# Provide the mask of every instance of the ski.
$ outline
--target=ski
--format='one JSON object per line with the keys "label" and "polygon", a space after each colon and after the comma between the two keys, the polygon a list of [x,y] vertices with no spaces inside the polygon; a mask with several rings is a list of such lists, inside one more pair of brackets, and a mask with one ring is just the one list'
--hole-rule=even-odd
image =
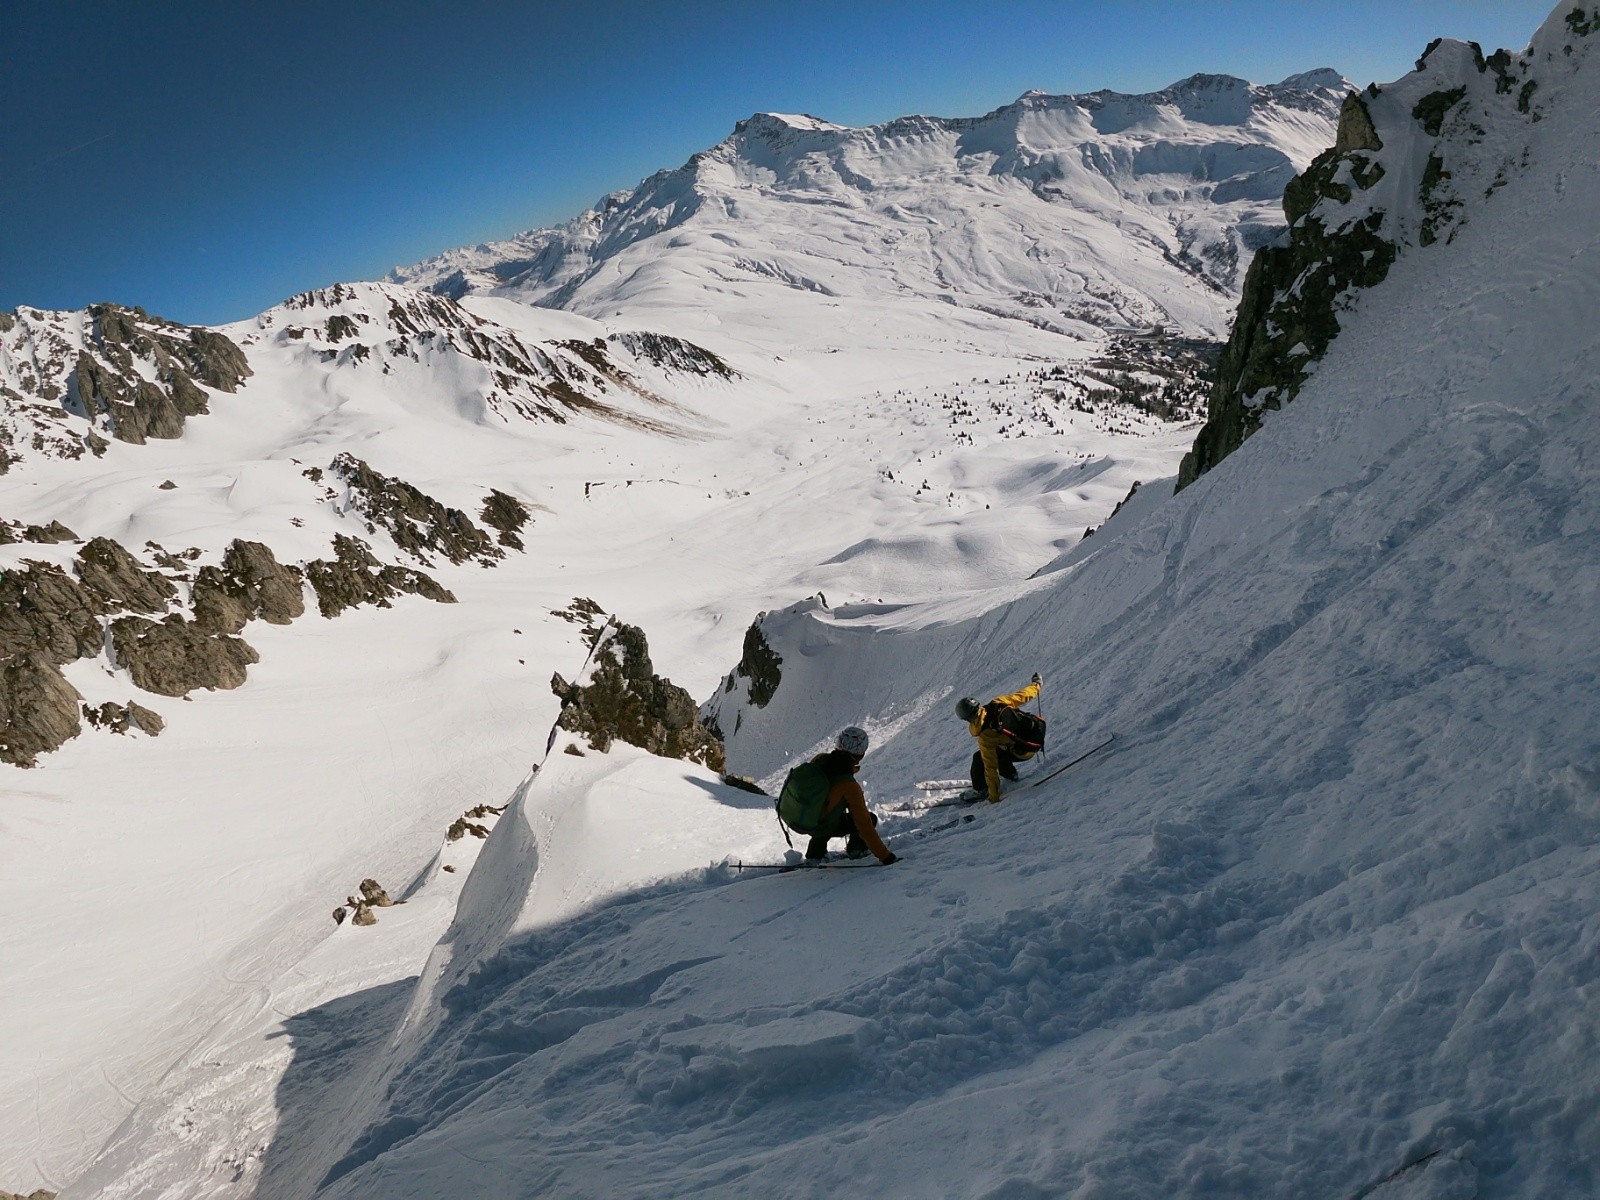
{"label": "ski", "polygon": [[971,785],[968,779],[950,779],[948,780],[930,780],[918,782],[914,785],[918,791],[941,791],[965,789]]}
{"label": "ski", "polygon": [[975,804],[985,802],[986,798],[969,787],[959,793],[936,800],[920,806],[916,811],[921,812],[927,811],[933,808],[958,805]]}
{"label": "ski", "polygon": [[740,863],[728,864],[733,870],[770,870],[780,874],[802,870],[845,868],[859,868],[880,865],[875,858],[868,856],[860,859],[851,859],[843,858],[814,861],[771,863]]}
{"label": "ski", "polygon": [[976,813],[967,813],[934,825],[910,831],[905,836],[920,839],[933,834],[975,821]]}

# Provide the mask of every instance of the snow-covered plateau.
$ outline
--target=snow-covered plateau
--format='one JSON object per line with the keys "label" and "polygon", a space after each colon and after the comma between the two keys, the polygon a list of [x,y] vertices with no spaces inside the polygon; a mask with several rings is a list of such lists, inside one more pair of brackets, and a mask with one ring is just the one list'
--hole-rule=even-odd
{"label": "snow-covered plateau", "polygon": [[[301,296],[239,325],[196,331],[129,308],[0,314],[0,958],[0,1187],[81,1197],[942,1196],[1018,1200],[1189,1196],[1420,1200],[1600,1195],[1600,397],[1600,5],[1565,1],[1518,54],[1438,42],[1405,79],[1356,93],[1326,70],[1265,87],[1203,75],[1145,97],[1036,95],[974,120],[907,118],[865,130],[772,113],[567,225]],[[768,799],[725,781],[743,775],[768,788],[848,723],[872,735],[861,778],[898,863],[775,872],[787,851]],[[974,746],[952,702],[1014,690],[1040,671],[1050,743],[1000,805],[941,805],[916,782],[962,776]],[[639,664],[638,687],[663,703],[672,736],[705,733],[659,674],[686,688],[725,747],[666,758],[573,721],[574,697]]]}

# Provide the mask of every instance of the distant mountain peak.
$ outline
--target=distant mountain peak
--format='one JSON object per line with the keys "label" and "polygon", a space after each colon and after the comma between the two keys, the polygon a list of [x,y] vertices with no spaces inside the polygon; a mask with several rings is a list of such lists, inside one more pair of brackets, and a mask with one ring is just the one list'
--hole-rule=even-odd
{"label": "distant mountain peak", "polygon": [[1347,90],[1351,88],[1351,82],[1338,71],[1329,67],[1322,67],[1306,72],[1290,75],[1274,87],[1285,89],[1314,89],[1321,88]]}
{"label": "distant mountain peak", "polygon": [[810,132],[848,132],[852,127],[831,122],[806,114],[790,114],[771,112],[759,112],[735,125],[734,133],[790,130]]}

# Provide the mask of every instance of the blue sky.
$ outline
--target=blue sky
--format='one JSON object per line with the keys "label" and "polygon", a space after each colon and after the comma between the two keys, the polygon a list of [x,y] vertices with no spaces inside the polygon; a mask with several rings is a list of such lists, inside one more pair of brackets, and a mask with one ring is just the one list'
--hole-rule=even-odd
{"label": "blue sky", "polygon": [[1231,73],[1265,83],[1318,66],[1334,66],[1359,83],[1399,77],[1435,35],[1521,49],[1555,0],[1354,0],[1269,3],[1226,0],[833,2],[569,3],[517,3],[342,0],[338,4],[0,0],[0,307],[74,308],[109,299],[189,322],[217,323],[249,316],[311,286],[379,276],[392,265],[569,218],[603,195],[719,141],[739,119],[759,110],[802,112],[857,126],[913,112],[950,116],[984,113],[1027,91],[1153,90],[1196,71]]}

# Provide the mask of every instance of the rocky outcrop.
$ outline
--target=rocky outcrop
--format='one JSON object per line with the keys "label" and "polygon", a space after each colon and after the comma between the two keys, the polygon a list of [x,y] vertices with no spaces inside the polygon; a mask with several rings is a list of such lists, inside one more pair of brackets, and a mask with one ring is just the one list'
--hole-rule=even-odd
{"label": "rocky outcrop", "polygon": [[126,735],[134,727],[150,736],[156,736],[165,728],[165,722],[157,713],[131,700],[126,706],[112,702],[106,702],[95,708],[83,704],[82,711],[83,717],[91,726]]}
{"label": "rocky outcrop", "polygon": [[[1540,119],[1535,75],[1572,56],[1571,41],[1557,54],[1550,40],[1591,36],[1586,18],[1560,26],[1552,20],[1539,35],[1549,44],[1518,56],[1502,50],[1486,57],[1476,44],[1437,40],[1427,48],[1412,74],[1388,86],[1345,97],[1334,145],[1289,184],[1282,199],[1289,226],[1285,239],[1258,252],[1247,275],[1234,327],[1220,362],[1207,421],[1179,469],[1179,490],[1222,461],[1259,428],[1266,414],[1292,401],[1341,329],[1340,317],[1363,291],[1383,281],[1400,251],[1449,241],[1472,209],[1485,204],[1526,161],[1528,126]],[[1590,11],[1580,4],[1567,15]]]}
{"label": "rocky outcrop", "polygon": [[252,373],[241,349],[225,336],[210,330],[186,327],[151,316],[141,309],[104,304],[89,307],[93,341],[79,353],[68,390],[86,415],[104,414],[110,421],[114,438],[139,445],[150,438],[171,439],[181,436],[186,418],[208,412],[207,396],[201,385],[231,393]]}
{"label": "rocky outcrop", "polygon": [[700,722],[696,704],[688,692],[654,673],[644,633],[636,627],[618,622],[612,635],[597,647],[587,685],[569,684],[558,675],[552,680],[552,690],[563,700],[558,726],[584,735],[593,749],[606,752],[614,740],[622,740],[655,754],[698,762],[720,773],[725,763],[722,743]]}
{"label": "rocky outcrop", "polygon": [[77,535],[58,520],[52,520],[48,525],[28,524],[0,520],[0,544],[15,544],[19,542],[38,544],[55,544],[77,540]]}
{"label": "rocky outcrop", "polygon": [[[565,422],[576,413],[667,433],[678,428],[631,410],[633,398],[661,403],[668,416],[683,416],[674,406],[649,392],[619,362],[616,345],[601,340],[531,342],[514,330],[466,310],[441,291],[421,292],[389,284],[339,284],[299,295],[256,318],[258,333],[244,339],[248,343],[266,335],[324,363],[336,362],[345,369],[389,373],[398,363],[438,366],[453,377],[464,371],[485,381],[479,398],[487,410],[507,419]],[[651,350],[674,359],[663,368],[713,375],[721,361],[696,347],[667,338]],[[617,407],[613,398],[626,396],[629,408]]]}
{"label": "rocky outcrop", "polygon": [[124,617],[113,621],[109,629],[116,663],[128,669],[135,685],[156,694],[180,697],[197,688],[230,690],[245,683],[247,666],[260,660],[255,650],[238,637],[210,632],[174,613],[159,622],[140,617]]}
{"label": "rocky outcrop", "polygon": [[196,625],[207,632],[232,634],[240,632],[249,620],[262,619],[272,624],[285,625],[304,614],[303,575],[298,568],[279,564],[270,549],[261,543],[235,539],[226,550],[220,566],[202,566],[195,576],[192,599]]}
{"label": "rocky outcrop", "polygon": [[147,613],[165,613],[178,590],[166,577],[155,571],[146,570],[133,555],[118,543],[106,537],[95,537],[81,549],[77,557],[77,572],[84,585],[107,600],[106,611],[129,611]]}
{"label": "rocky outcrop", "polygon": [[585,644],[592,648],[602,631],[609,623],[609,618],[602,607],[591,598],[577,597],[564,609],[551,610],[551,615],[570,623],[582,626],[581,633]]}
{"label": "rocky outcrop", "polygon": [[485,524],[499,531],[499,543],[515,550],[523,550],[524,546],[519,534],[530,518],[529,509],[519,500],[496,489],[492,489],[485,499],[480,518]]}
{"label": "rocky outcrop", "polygon": [[[79,570],[87,570],[88,580],[75,580],[58,566],[37,562],[25,563],[22,570],[0,571],[0,725],[0,761],[33,767],[39,754],[54,750],[81,731],[80,696],[60,671],[59,666],[101,653],[105,643],[102,616],[119,609],[127,594],[145,600],[160,594],[133,558],[113,542],[116,553],[93,543],[87,565],[80,555]],[[141,708],[159,727],[160,717]]]}
{"label": "rocky outcrop", "polygon": [[370,533],[382,526],[401,550],[430,565],[436,553],[457,564],[473,559],[488,564],[505,556],[488,535],[460,510],[449,508],[403,480],[382,475],[351,454],[338,454],[328,470],[350,488],[351,506],[367,519]]}
{"label": "rocky outcrop", "polygon": [[[135,686],[160,695],[183,696],[196,689],[233,689],[245,682],[248,666],[260,660],[256,650],[236,636],[251,619],[286,625],[304,614],[303,583],[310,580],[323,615],[331,617],[359,603],[388,607],[395,595],[414,594],[451,604],[455,597],[422,571],[380,563],[363,541],[339,535],[334,542],[335,558],[309,562],[304,570],[280,562],[264,544],[235,538],[218,563],[195,570],[192,588],[193,620],[173,610],[180,593],[170,577],[149,567],[113,539],[98,536],[82,546],[74,560],[77,578],[58,566],[33,560],[0,572],[0,668],[6,671],[4,696],[0,696],[0,761],[27,766],[81,731],[82,723],[123,734],[135,729],[154,736],[165,726],[161,716],[137,703],[86,706],[58,668],[109,651],[114,665],[127,669]],[[166,570],[185,580],[198,549],[176,557],[152,542],[146,547]],[[60,525],[43,527],[46,534],[72,536],[71,531]],[[16,526],[0,520],[0,533],[12,534]]]}
{"label": "rocky outcrop", "polygon": [[1279,408],[1298,394],[1312,363],[1320,358],[1339,330],[1338,309],[1347,292],[1381,283],[1396,257],[1396,247],[1382,236],[1382,212],[1334,228],[1312,212],[1323,198],[1348,204],[1354,187],[1371,187],[1384,171],[1371,154],[1382,148],[1363,100],[1352,92],[1344,102],[1335,146],[1318,157],[1284,192],[1284,209],[1290,225],[1287,243],[1261,249],[1248,270],[1235,324],[1219,363],[1207,420],[1181,464],[1177,488],[1185,487],[1226,457],[1260,426],[1263,412]]}
{"label": "rocky outcrop", "polygon": [[752,704],[759,708],[764,707],[771,701],[781,681],[782,657],[772,650],[765,637],[758,619],[748,628],[744,639],[741,659],[735,670],[735,675],[749,680],[748,695]]}
{"label": "rocky outcrop", "polygon": [[336,534],[334,541],[335,558],[306,563],[305,575],[317,596],[320,615],[331,618],[348,608],[364,604],[390,608],[393,597],[403,594],[417,594],[441,603],[456,603],[455,596],[421,571],[383,564],[372,555],[370,547],[359,539]]}
{"label": "rocky outcrop", "polygon": [[758,708],[765,707],[773,698],[781,682],[783,658],[769,645],[761,624],[767,614],[761,612],[748,628],[744,638],[741,659],[725,678],[722,689],[701,707],[701,718],[715,737],[724,738],[737,729],[742,717],[736,713],[741,701],[736,699],[731,702],[736,711],[734,729],[730,731],[721,725],[727,700],[743,685],[748,702]]}
{"label": "rocky outcrop", "polygon": [[[89,310],[96,323],[96,339],[104,355],[118,369],[126,387],[136,359],[154,364],[157,383],[142,381],[134,389],[134,406],[141,419],[125,427],[118,421],[115,435],[121,440],[139,443],[146,437],[180,437],[184,418],[208,412],[206,396],[199,385],[231,393],[252,373],[241,349],[225,336],[210,330],[189,328],[148,316],[140,309],[127,310],[114,305],[96,305]],[[152,427],[139,428],[142,421],[156,418],[163,422],[160,432]]]}
{"label": "rocky outcrop", "polygon": [[57,1193],[40,1188],[26,1195],[19,1193],[13,1193],[0,1191],[0,1200],[56,1200]]}
{"label": "rocky outcrop", "polygon": [[38,755],[57,749],[81,731],[79,711],[80,695],[48,658],[36,652],[21,652],[0,658],[0,761],[26,767],[34,766]]}
{"label": "rocky outcrop", "polygon": [[368,878],[363,880],[359,886],[359,892],[364,902],[373,907],[387,907],[393,904],[385,889],[374,878]]}
{"label": "rocky outcrop", "polygon": [[54,565],[31,561],[21,570],[0,571],[0,660],[22,653],[36,654],[49,664],[63,664],[100,653],[105,639],[100,619],[106,608],[106,601]]}
{"label": "rocky outcrop", "polygon": [[464,836],[470,835],[481,839],[487,838],[489,831],[488,827],[480,823],[474,822],[464,816],[456,819],[446,830],[446,840],[451,842],[460,840]]}
{"label": "rocky outcrop", "polygon": [[449,826],[446,832],[446,840],[450,842],[456,841],[469,834],[480,839],[487,838],[489,831],[488,826],[480,822],[492,817],[498,817],[504,810],[506,806],[492,806],[484,804],[476,806],[466,811]]}
{"label": "rocky outcrop", "polygon": [[627,353],[660,369],[725,380],[735,379],[739,375],[722,358],[705,348],[677,337],[644,331],[626,331],[608,336],[607,342],[619,346]]}
{"label": "rocky outcrop", "polygon": [[209,389],[232,393],[251,372],[242,350],[224,335],[163,320],[138,309],[103,303],[78,312],[53,312],[23,307],[16,310],[0,337],[0,475],[10,463],[29,457],[75,459],[106,452],[106,436],[130,443],[181,436],[187,418],[208,412]]}

